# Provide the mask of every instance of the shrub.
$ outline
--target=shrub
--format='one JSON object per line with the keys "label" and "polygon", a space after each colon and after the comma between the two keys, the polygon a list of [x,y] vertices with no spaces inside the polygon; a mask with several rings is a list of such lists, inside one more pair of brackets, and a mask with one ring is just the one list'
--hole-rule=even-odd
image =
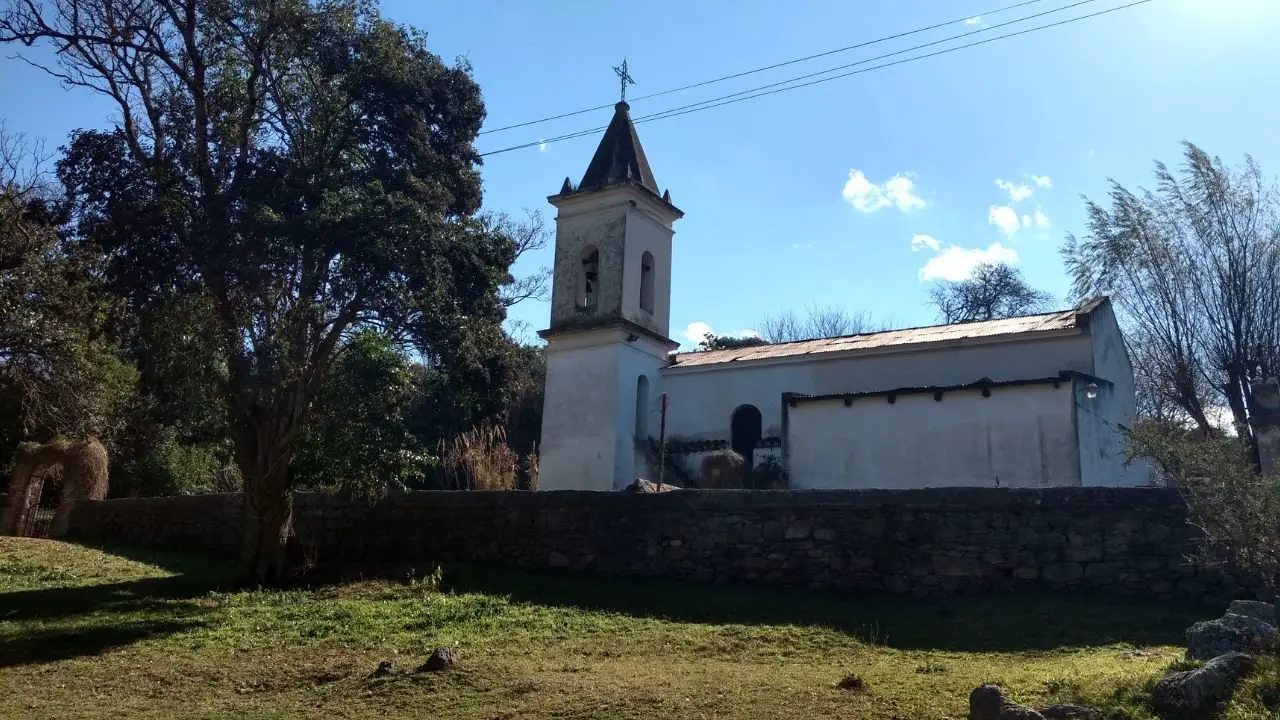
{"label": "shrub", "polygon": [[1260,475],[1255,468],[1246,441],[1232,437],[1197,437],[1169,426],[1145,425],[1128,432],[1129,455],[1149,458],[1166,484],[1178,488],[1187,503],[1190,522],[1203,532],[1195,559],[1207,565],[1223,565],[1253,574],[1274,591],[1280,570],[1280,478]]}

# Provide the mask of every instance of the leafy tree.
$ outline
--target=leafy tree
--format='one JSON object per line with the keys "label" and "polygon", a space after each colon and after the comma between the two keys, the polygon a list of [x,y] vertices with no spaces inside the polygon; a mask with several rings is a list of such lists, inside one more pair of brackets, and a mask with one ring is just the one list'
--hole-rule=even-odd
{"label": "leafy tree", "polygon": [[761,338],[767,343],[776,343],[835,337],[873,332],[888,329],[882,324],[873,322],[870,315],[864,312],[849,312],[837,306],[813,306],[808,307],[803,318],[791,310],[765,317],[759,325]]}
{"label": "leafy tree", "polygon": [[360,495],[375,495],[389,485],[403,489],[422,477],[432,459],[422,444],[411,434],[407,420],[416,389],[411,361],[387,334],[375,331],[361,331],[345,344],[336,355],[317,400],[317,416],[303,436],[294,466],[298,484],[303,487],[337,489]]}
{"label": "leafy tree", "polygon": [[113,306],[95,279],[97,258],[65,242],[58,231],[63,214],[41,169],[42,151],[0,128],[0,409],[0,452],[6,460],[20,440],[33,436],[43,441],[54,435],[96,435],[108,442],[121,425],[122,416],[135,391],[136,372],[120,358],[115,347],[102,333]]}
{"label": "leafy tree", "polygon": [[1249,380],[1257,374],[1267,378],[1280,372],[1280,203],[1274,186],[1249,157],[1239,169],[1230,169],[1191,143],[1184,143],[1184,162],[1178,173],[1157,162],[1155,191],[1131,192],[1112,180],[1108,207],[1089,200],[1088,235],[1081,239],[1070,237],[1062,252],[1074,280],[1074,292],[1081,297],[1104,293],[1111,295],[1144,367],[1144,407],[1160,409],[1165,418],[1197,428],[1205,435],[1218,432],[1211,418],[1212,407],[1228,407],[1241,437],[1247,437],[1252,401]]}
{"label": "leafy tree", "polygon": [[244,480],[244,526],[240,554],[242,578],[250,583],[272,583],[282,576],[292,517],[292,462],[335,353],[351,330],[379,326],[459,376],[486,372],[482,337],[498,333],[504,312],[499,295],[515,245],[500,229],[476,216],[482,197],[474,141],[485,112],[467,66],[449,67],[428,50],[424,35],[385,20],[368,0],[56,0],[47,4],[10,0],[0,15],[0,41],[49,42],[58,48],[56,74],[69,86],[103,93],[117,103],[121,119],[113,131],[77,133],[58,169],[74,206],[73,231],[108,257],[106,276],[137,312],[191,298],[208,298],[217,364],[225,370],[219,392],[232,423],[236,460]]}
{"label": "leafy tree", "polygon": [[947,324],[989,320],[1029,314],[1042,310],[1051,299],[1050,295],[1028,285],[1018,268],[1005,263],[993,264],[980,262],[973,270],[968,279],[957,281],[941,281],[930,290],[930,301],[937,309],[941,320]]}
{"label": "leafy tree", "polygon": [[758,336],[744,336],[738,337],[717,335],[708,331],[698,346],[699,351],[735,349],[758,346],[769,344],[764,339]]}

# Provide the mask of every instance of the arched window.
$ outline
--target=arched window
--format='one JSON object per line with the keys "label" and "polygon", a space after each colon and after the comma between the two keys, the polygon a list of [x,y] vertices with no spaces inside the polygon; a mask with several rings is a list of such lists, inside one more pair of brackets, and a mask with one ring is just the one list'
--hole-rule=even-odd
{"label": "arched window", "polygon": [[641,309],[651,314],[654,310],[654,282],[655,264],[654,257],[651,252],[645,251],[642,256],[641,261],[640,294],[639,304]]}
{"label": "arched window", "polygon": [[749,404],[738,407],[731,416],[731,445],[733,450],[743,457],[749,468],[753,465],[754,450],[762,438],[762,417],[760,411],[754,406]]}
{"label": "arched window", "polygon": [[649,382],[646,376],[642,375],[637,380],[634,435],[637,440],[648,440],[649,393]]}
{"label": "arched window", "polygon": [[597,305],[598,297],[599,252],[595,245],[589,245],[584,248],[582,253],[578,281],[578,306],[585,308],[593,308]]}

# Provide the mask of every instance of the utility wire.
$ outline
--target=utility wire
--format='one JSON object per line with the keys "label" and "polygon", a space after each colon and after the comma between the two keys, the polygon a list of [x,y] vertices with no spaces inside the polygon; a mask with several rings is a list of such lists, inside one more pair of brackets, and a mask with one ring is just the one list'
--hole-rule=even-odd
{"label": "utility wire", "polygon": [[[803,62],[918,34],[984,16],[994,15],[1041,2],[1046,0],[1025,0],[1018,3],[998,8],[871,40],[761,67],[645,95],[633,99],[633,102],[658,97],[775,69]],[[479,135],[501,132],[592,112],[612,107],[613,103],[601,105],[533,120],[495,128],[482,130]]]}
{"label": "utility wire", "polygon": [[[1073,23],[1145,4],[1153,0],[1138,0],[1127,4],[1092,13],[957,46],[814,80],[796,85],[775,87],[817,75],[821,75],[841,69],[964,37],[973,33],[967,33],[852,64],[767,85],[690,105],[673,108],[637,118],[634,124],[675,117],[756,98],[805,87],[937,56],[1001,40]],[[606,125],[491,151],[479,154],[484,157],[576,138],[602,132],[607,126]],[[1079,4],[1095,0],[1082,0]]]}
{"label": "utility wire", "polygon": [[[640,117],[633,122],[638,123],[678,116],[702,110],[809,86],[906,63],[929,58],[1037,31],[1068,24],[1148,3],[1153,0],[1136,0],[1125,5],[1010,33],[941,50],[832,76],[762,92],[756,92],[785,83],[776,83],[747,91],[753,94],[742,97],[745,93],[739,93]],[[861,64],[855,63],[819,73],[793,78],[790,82]],[[871,59],[876,60],[902,53],[898,52]],[[1084,0],[1078,4],[1094,0]],[[924,45],[914,49],[928,46]]]}
{"label": "utility wire", "polygon": [[[732,98],[749,95],[780,86],[899,55],[971,36],[1095,2],[1097,0],[1079,0],[1072,4],[956,35],[850,63],[794,77],[742,91],[654,113],[637,118],[633,121],[637,123],[668,116],[675,116],[700,106],[716,107],[728,103],[719,102]],[[515,147],[502,149],[485,154],[497,154],[502,152],[580,137],[604,130],[606,125]]]}

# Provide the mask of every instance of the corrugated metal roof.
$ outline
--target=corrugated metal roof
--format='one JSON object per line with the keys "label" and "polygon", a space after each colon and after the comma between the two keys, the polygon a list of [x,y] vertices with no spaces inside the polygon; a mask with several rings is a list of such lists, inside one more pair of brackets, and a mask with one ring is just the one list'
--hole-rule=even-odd
{"label": "corrugated metal roof", "polygon": [[737,349],[681,353],[672,356],[674,365],[681,368],[870,349],[982,338],[995,336],[1066,330],[1082,326],[1078,318],[1093,308],[1078,308],[1064,311],[987,321],[914,328],[831,338],[764,345]]}

